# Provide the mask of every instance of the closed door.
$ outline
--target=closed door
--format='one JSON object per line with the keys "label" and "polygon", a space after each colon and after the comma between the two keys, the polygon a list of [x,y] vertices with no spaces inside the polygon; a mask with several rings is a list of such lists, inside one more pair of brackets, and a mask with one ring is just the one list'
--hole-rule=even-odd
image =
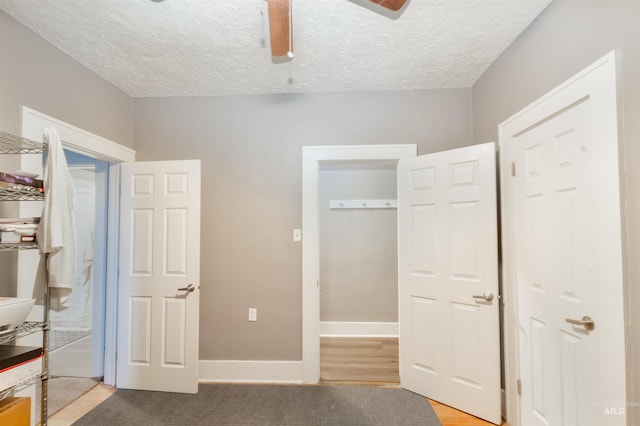
{"label": "closed door", "polygon": [[199,302],[200,160],[195,160],[133,163],[121,165],[121,202],[118,321],[117,387],[125,388],[190,393],[197,393],[198,377]]}
{"label": "closed door", "polygon": [[400,379],[402,387],[497,424],[501,422],[500,379],[500,352],[495,145],[490,143],[401,160],[398,164],[398,254],[400,352]]}
{"label": "closed door", "polygon": [[622,293],[621,248],[615,92],[615,81],[612,63],[601,64],[533,106],[503,126],[502,136],[505,195],[505,216],[510,222],[505,245],[509,274],[517,293],[517,318],[519,365],[517,378],[520,382],[520,425],[626,425],[624,333]]}

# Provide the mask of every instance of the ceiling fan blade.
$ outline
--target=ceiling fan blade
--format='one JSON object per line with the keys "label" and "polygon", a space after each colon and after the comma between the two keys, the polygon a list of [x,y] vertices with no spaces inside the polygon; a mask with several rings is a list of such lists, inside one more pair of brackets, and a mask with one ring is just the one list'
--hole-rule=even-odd
{"label": "ceiling fan blade", "polygon": [[292,38],[291,19],[290,0],[268,0],[269,32],[270,30],[271,51],[273,56],[283,56],[292,51]]}
{"label": "ceiling fan blade", "polygon": [[369,1],[392,11],[397,11],[401,8],[403,7],[407,0],[369,0]]}

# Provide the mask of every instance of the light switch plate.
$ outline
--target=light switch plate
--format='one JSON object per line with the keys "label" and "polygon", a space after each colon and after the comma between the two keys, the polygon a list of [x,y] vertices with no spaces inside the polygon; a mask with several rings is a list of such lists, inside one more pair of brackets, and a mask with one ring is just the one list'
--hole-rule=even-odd
{"label": "light switch plate", "polygon": [[301,229],[294,229],[293,232],[293,241],[299,242],[300,240],[301,242]]}
{"label": "light switch plate", "polygon": [[257,321],[257,308],[249,308],[248,317],[248,321],[254,322]]}

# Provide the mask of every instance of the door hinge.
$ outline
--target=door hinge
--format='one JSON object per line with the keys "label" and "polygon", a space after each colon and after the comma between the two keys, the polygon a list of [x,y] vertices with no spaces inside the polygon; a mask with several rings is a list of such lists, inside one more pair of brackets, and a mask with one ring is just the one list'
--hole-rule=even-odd
{"label": "door hinge", "polygon": [[518,396],[521,396],[522,394],[522,386],[521,381],[519,378],[517,381],[517,392]]}
{"label": "door hinge", "polygon": [[512,162],[511,165],[511,172],[512,176],[516,177],[516,166],[515,162]]}

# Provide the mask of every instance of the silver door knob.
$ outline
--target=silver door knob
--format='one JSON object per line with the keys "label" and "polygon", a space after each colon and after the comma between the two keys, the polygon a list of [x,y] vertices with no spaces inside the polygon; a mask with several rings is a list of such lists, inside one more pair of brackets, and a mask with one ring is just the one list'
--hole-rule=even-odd
{"label": "silver door knob", "polygon": [[489,302],[493,300],[494,298],[494,296],[492,292],[485,292],[481,295],[473,295],[472,297],[475,299],[482,299],[485,301]]}
{"label": "silver door knob", "polygon": [[595,322],[594,321],[591,317],[587,316],[583,316],[582,320],[578,320],[567,318],[565,320],[566,322],[575,325],[582,326],[587,330],[591,331],[594,330],[595,326]]}
{"label": "silver door knob", "polygon": [[194,285],[189,283],[187,287],[179,288],[178,287],[178,291],[182,291],[193,292],[195,289]]}

